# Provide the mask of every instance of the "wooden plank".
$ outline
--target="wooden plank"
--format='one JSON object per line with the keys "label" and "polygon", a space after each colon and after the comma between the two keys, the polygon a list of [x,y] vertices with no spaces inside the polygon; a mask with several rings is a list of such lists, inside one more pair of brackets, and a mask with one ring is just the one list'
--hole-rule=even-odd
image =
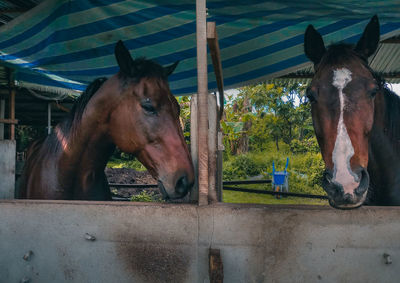
{"label": "wooden plank", "polygon": [[[4,119],[5,115],[5,101],[6,100],[2,99],[0,101],[0,119]],[[4,123],[0,123],[0,140],[4,140]]]}
{"label": "wooden plank", "polygon": [[380,43],[387,44],[385,43],[392,44],[399,44],[400,42],[400,38],[398,37],[391,37],[393,38],[389,38],[380,42]]}
{"label": "wooden plank", "polygon": [[[209,139],[210,143],[209,156],[210,160],[209,165],[209,172],[212,176],[208,179],[213,183],[209,185],[209,199],[211,202],[216,201],[222,201],[222,152],[218,151],[218,134],[220,131],[220,126],[219,122],[223,115],[224,99],[224,88],[222,67],[216,26],[216,22],[207,22],[207,42],[209,47],[216,79],[219,96],[219,111],[217,111],[217,104],[215,110],[208,109],[210,117],[213,117],[214,111],[217,113],[216,122],[212,125],[210,124],[210,134],[214,136]],[[210,147],[212,143],[213,148]]]}
{"label": "wooden plank", "polygon": [[49,136],[51,133],[51,103],[48,103],[47,108],[47,132]]}
{"label": "wooden plank", "polygon": [[209,152],[208,159],[208,170],[209,180],[208,195],[208,199],[209,203],[213,203],[218,201],[217,193],[216,189],[217,169],[217,133],[219,126],[219,121],[217,111],[218,113],[216,98],[214,94],[208,94],[208,107],[209,125],[208,148]]}
{"label": "wooden plank", "polygon": [[190,202],[198,202],[199,198],[198,181],[198,113],[197,115],[198,107],[198,103],[197,105],[198,95],[192,95],[190,102],[190,132],[191,130],[190,137],[190,147],[193,165],[195,173],[195,183],[190,192]]}
{"label": "wooden plank", "polygon": [[16,14],[14,13],[18,14],[23,13],[28,11],[30,9],[20,8],[0,8],[0,14]]}
{"label": "wooden plank", "polygon": [[70,109],[66,107],[59,103],[52,102],[52,106],[53,106],[67,113],[71,112],[70,111]]}
{"label": "wooden plank", "polygon": [[219,249],[211,249],[210,247],[209,252],[209,273],[210,283],[223,283],[224,274],[223,271],[223,264],[221,256],[220,251]]}
{"label": "wooden plank", "polygon": [[224,89],[223,76],[219,45],[215,22],[207,22],[207,42],[209,47],[213,65],[214,71],[216,78],[217,86],[219,94],[219,103],[220,107],[219,112],[219,118],[220,120],[223,114],[224,98]]}
{"label": "wooden plank", "polygon": [[[8,75],[8,85],[10,93],[9,110],[10,115],[10,119],[11,121],[15,120],[15,99],[16,91],[14,81],[14,77],[13,70],[11,69],[7,69]],[[11,123],[10,128],[10,140],[15,140],[15,124],[13,123]]]}
{"label": "wooden plank", "polygon": [[16,119],[0,119],[0,123],[8,124],[12,124],[13,125],[18,124],[18,120]]}
{"label": "wooden plank", "polygon": [[199,197],[199,205],[208,205],[208,127],[208,86],[207,57],[206,24],[206,0],[196,0],[196,30],[197,52],[197,62],[198,102],[198,161],[199,167],[198,171]]}

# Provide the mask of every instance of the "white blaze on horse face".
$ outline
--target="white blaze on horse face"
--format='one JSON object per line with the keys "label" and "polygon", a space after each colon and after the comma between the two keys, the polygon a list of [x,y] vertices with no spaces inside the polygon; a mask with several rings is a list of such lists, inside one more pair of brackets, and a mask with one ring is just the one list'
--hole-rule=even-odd
{"label": "white blaze on horse face", "polygon": [[346,98],[345,94],[343,90],[348,83],[352,80],[350,71],[344,67],[340,69],[334,70],[333,77],[333,85],[339,90],[340,108],[340,115],[337,130],[337,135],[334,149],[332,153],[332,159],[334,164],[333,181],[338,184],[342,185],[345,194],[348,193],[352,195],[354,194],[354,190],[359,186],[359,181],[357,175],[351,171],[350,160],[354,153],[354,149],[345,124],[343,117],[343,113],[345,108]]}

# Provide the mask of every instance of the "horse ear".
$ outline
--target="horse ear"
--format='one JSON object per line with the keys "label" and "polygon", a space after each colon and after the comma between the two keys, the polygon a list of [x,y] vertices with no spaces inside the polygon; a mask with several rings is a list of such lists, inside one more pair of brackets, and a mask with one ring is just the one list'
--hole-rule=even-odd
{"label": "horse ear", "polygon": [[322,37],[315,29],[312,25],[309,25],[306,30],[304,38],[304,48],[305,54],[315,65],[319,63],[326,50],[325,47]]}
{"label": "horse ear", "polygon": [[179,61],[176,61],[176,62],[170,65],[171,66],[164,67],[164,73],[167,77],[173,73],[179,63]]}
{"label": "horse ear", "polygon": [[120,71],[126,75],[131,76],[133,75],[133,60],[130,54],[128,49],[125,46],[121,40],[119,40],[116,45],[115,48],[115,56],[118,64],[120,68]]}
{"label": "horse ear", "polygon": [[366,27],[362,35],[355,48],[355,51],[366,58],[367,58],[373,54],[376,50],[378,46],[380,38],[380,30],[379,21],[377,15],[374,15]]}

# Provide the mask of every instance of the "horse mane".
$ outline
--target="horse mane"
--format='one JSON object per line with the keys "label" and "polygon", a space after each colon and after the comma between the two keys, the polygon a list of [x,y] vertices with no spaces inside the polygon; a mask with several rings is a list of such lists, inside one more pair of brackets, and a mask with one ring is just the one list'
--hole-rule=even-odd
{"label": "horse mane", "polygon": [[383,93],[385,102],[385,129],[385,133],[391,141],[393,148],[396,153],[400,153],[400,145],[398,141],[400,138],[400,98],[397,94],[392,91],[385,85],[383,89]]}
{"label": "horse mane", "polygon": [[[61,133],[64,138],[70,137],[73,133],[76,126],[81,120],[84,111],[88,103],[97,91],[107,79],[105,78],[97,78],[92,82],[88,85],[86,89],[76,101],[74,104],[72,109],[67,117],[58,124],[59,130],[61,130]],[[60,138],[54,130],[50,135],[43,137],[32,144],[31,145],[28,150],[27,159],[30,156],[36,156],[41,150],[46,152],[42,152],[42,156],[44,156],[51,152],[58,152],[61,144]],[[47,146],[42,146],[44,144]]]}
{"label": "horse mane", "polygon": [[88,103],[93,96],[97,91],[103,84],[107,79],[108,78],[101,77],[103,78],[98,78],[93,81],[88,85],[86,89],[78,98],[74,104],[69,116],[67,119],[68,123],[69,122],[67,126],[70,128],[72,124],[80,121],[82,117],[82,115]]}

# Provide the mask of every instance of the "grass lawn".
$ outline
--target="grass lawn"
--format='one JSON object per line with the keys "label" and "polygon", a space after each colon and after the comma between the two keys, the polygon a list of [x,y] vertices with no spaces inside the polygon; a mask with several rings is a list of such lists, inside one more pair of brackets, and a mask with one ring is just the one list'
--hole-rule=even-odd
{"label": "grass lawn", "polygon": [[294,197],[287,197],[279,199],[275,198],[275,196],[262,194],[249,193],[224,190],[223,193],[223,202],[228,203],[245,203],[268,204],[297,204],[320,205],[329,205],[327,200],[313,199],[302,198]]}

